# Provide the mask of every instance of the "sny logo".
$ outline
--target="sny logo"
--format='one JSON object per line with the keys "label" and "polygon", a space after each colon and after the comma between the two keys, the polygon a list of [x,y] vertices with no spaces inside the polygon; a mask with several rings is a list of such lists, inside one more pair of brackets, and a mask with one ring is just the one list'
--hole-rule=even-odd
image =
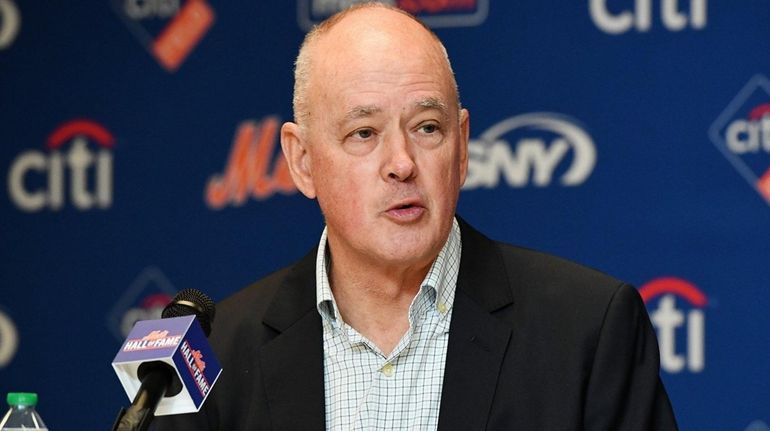
{"label": "sny logo", "polygon": [[[392,0],[383,2],[397,7],[417,16],[427,25],[431,27],[460,27],[477,26],[484,22],[488,16],[489,0]],[[366,2],[368,0],[298,0],[298,22],[301,28],[308,32],[315,25],[334,14],[348,7],[353,4]]]}
{"label": "sny logo", "polygon": [[[526,187],[530,182],[537,187],[544,187],[550,185],[555,175],[560,172],[560,183],[565,186],[576,186],[584,183],[593,171],[596,161],[596,151],[592,139],[574,120],[559,114],[547,113],[529,113],[509,118],[491,127],[477,139],[470,141],[468,174],[463,190],[469,190],[483,187],[492,188],[497,186],[502,175],[510,187]],[[506,135],[510,140],[502,139]]]}
{"label": "sny logo", "polygon": [[19,11],[13,0],[0,0],[0,50],[8,48],[15,40],[20,28],[21,22]]}
{"label": "sny logo", "polygon": [[770,204],[770,81],[762,75],[757,75],[750,80],[730,103],[712,125],[709,131],[709,137],[717,147],[751,186]]}
{"label": "sny logo", "polygon": [[176,71],[207,32],[213,23],[215,18],[214,11],[205,0],[186,0],[182,6],[179,0],[113,0],[114,8],[135,36],[156,59],[160,65],[170,72]]}
{"label": "sny logo", "polygon": [[660,7],[660,18],[664,28],[670,31],[681,31],[689,26],[695,30],[703,29],[707,23],[707,0],[685,0],[680,3],[689,4],[689,14],[682,11],[679,0],[623,0],[616,3],[625,3],[627,8],[618,13],[613,13],[610,9],[617,10],[623,8],[616,6],[611,8],[608,4],[609,0],[589,0],[589,11],[591,18],[597,27],[606,33],[615,35],[625,33],[633,29],[639,32],[649,32],[652,26],[653,5],[657,3]]}
{"label": "sny logo", "polygon": [[[659,343],[661,368],[665,371],[672,374],[682,372],[686,366],[688,371],[695,373],[702,372],[705,366],[705,325],[704,308],[707,303],[707,298],[696,286],[685,280],[673,277],[663,277],[651,281],[640,287],[639,292],[648,308],[657,301],[657,307],[651,311],[650,318],[656,329]],[[684,332],[686,336],[686,354],[679,353],[677,340],[682,338]],[[677,298],[683,299],[685,303],[689,305],[688,309],[677,308]]]}
{"label": "sny logo", "polygon": [[206,187],[204,199],[210,208],[220,209],[228,205],[241,206],[249,196],[259,200],[267,199],[277,192],[292,194],[296,192],[296,188],[291,178],[287,163],[281,151],[276,151],[278,136],[279,121],[277,117],[268,117],[260,122],[254,121],[245,121],[238,126],[228,161],[223,173],[210,178]]}
{"label": "sny logo", "polygon": [[[114,139],[111,133],[101,125],[91,120],[74,120],[63,124],[50,134],[46,143],[48,153],[32,150],[20,154],[11,165],[8,176],[8,189],[11,200],[22,210],[32,212],[44,209],[57,210],[61,209],[65,202],[65,176],[69,178],[69,199],[78,210],[88,210],[94,208],[107,209],[112,205],[113,183],[113,168],[112,149],[114,145]],[[90,150],[88,142],[94,142],[96,148]],[[63,151],[66,144],[70,144],[68,152]],[[93,190],[89,190],[89,183],[93,183]],[[33,171],[39,175],[32,175]]]}

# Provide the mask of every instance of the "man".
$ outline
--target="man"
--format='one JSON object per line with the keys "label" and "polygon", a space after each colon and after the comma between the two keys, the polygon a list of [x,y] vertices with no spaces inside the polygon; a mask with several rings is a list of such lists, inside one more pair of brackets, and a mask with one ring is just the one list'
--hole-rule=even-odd
{"label": "man", "polygon": [[296,63],[294,105],[295,122],[283,124],[280,140],[296,186],[308,197],[317,199],[327,223],[318,248],[292,267],[276,272],[221,303],[211,341],[225,369],[201,413],[157,420],[163,429],[280,430],[340,429],[449,430],[676,430],[670,404],[659,378],[657,343],[640,298],[633,288],[598,272],[549,256],[493,242],[454,217],[458,194],[466,175],[470,114],[460,107],[458,93],[446,52],[437,37],[410,15],[390,7],[372,4],[352,8],[327,20],[306,37]]}

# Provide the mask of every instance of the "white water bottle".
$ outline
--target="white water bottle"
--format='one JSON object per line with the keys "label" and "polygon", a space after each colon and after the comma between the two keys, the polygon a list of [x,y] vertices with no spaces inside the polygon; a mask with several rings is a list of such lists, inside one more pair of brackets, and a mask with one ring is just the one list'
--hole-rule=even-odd
{"label": "white water bottle", "polygon": [[7,397],[7,401],[10,408],[0,422],[0,431],[27,431],[31,430],[48,431],[48,429],[35,409],[38,399],[37,393],[8,393]]}

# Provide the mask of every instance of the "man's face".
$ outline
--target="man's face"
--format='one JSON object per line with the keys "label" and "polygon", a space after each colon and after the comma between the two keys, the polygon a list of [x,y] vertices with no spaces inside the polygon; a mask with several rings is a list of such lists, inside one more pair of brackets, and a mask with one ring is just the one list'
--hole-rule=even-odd
{"label": "man's face", "polygon": [[383,266],[426,266],[433,260],[444,244],[451,226],[459,191],[466,175],[468,119],[467,112],[458,110],[456,94],[441,52],[429,35],[415,23],[392,11],[379,11],[395,22],[382,22],[388,31],[354,31],[345,33],[347,23],[343,20],[315,46],[309,94],[310,119],[304,136],[313,191],[326,218],[329,242],[334,257],[340,253]]}

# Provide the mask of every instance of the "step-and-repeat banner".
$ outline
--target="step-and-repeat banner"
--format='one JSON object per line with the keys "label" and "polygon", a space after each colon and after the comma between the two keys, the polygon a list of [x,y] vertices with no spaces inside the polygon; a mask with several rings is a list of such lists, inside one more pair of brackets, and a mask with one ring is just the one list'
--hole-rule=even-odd
{"label": "step-and-repeat banner", "polygon": [[[106,429],[127,399],[109,363],[135,320],[153,318],[180,288],[198,288],[219,300],[260,277],[301,257],[318,240],[323,222],[316,204],[295,191],[278,144],[278,126],[291,117],[292,64],[304,32],[351,0],[108,0],[96,2],[0,0],[0,212],[0,391],[37,391],[42,415],[52,429]],[[639,288],[658,333],[663,378],[683,430],[770,431],[770,4],[764,1],[664,0],[398,0],[393,3],[423,18],[446,43],[471,120],[469,177],[461,195],[458,213],[491,237],[563,256],[628,280]]]}

